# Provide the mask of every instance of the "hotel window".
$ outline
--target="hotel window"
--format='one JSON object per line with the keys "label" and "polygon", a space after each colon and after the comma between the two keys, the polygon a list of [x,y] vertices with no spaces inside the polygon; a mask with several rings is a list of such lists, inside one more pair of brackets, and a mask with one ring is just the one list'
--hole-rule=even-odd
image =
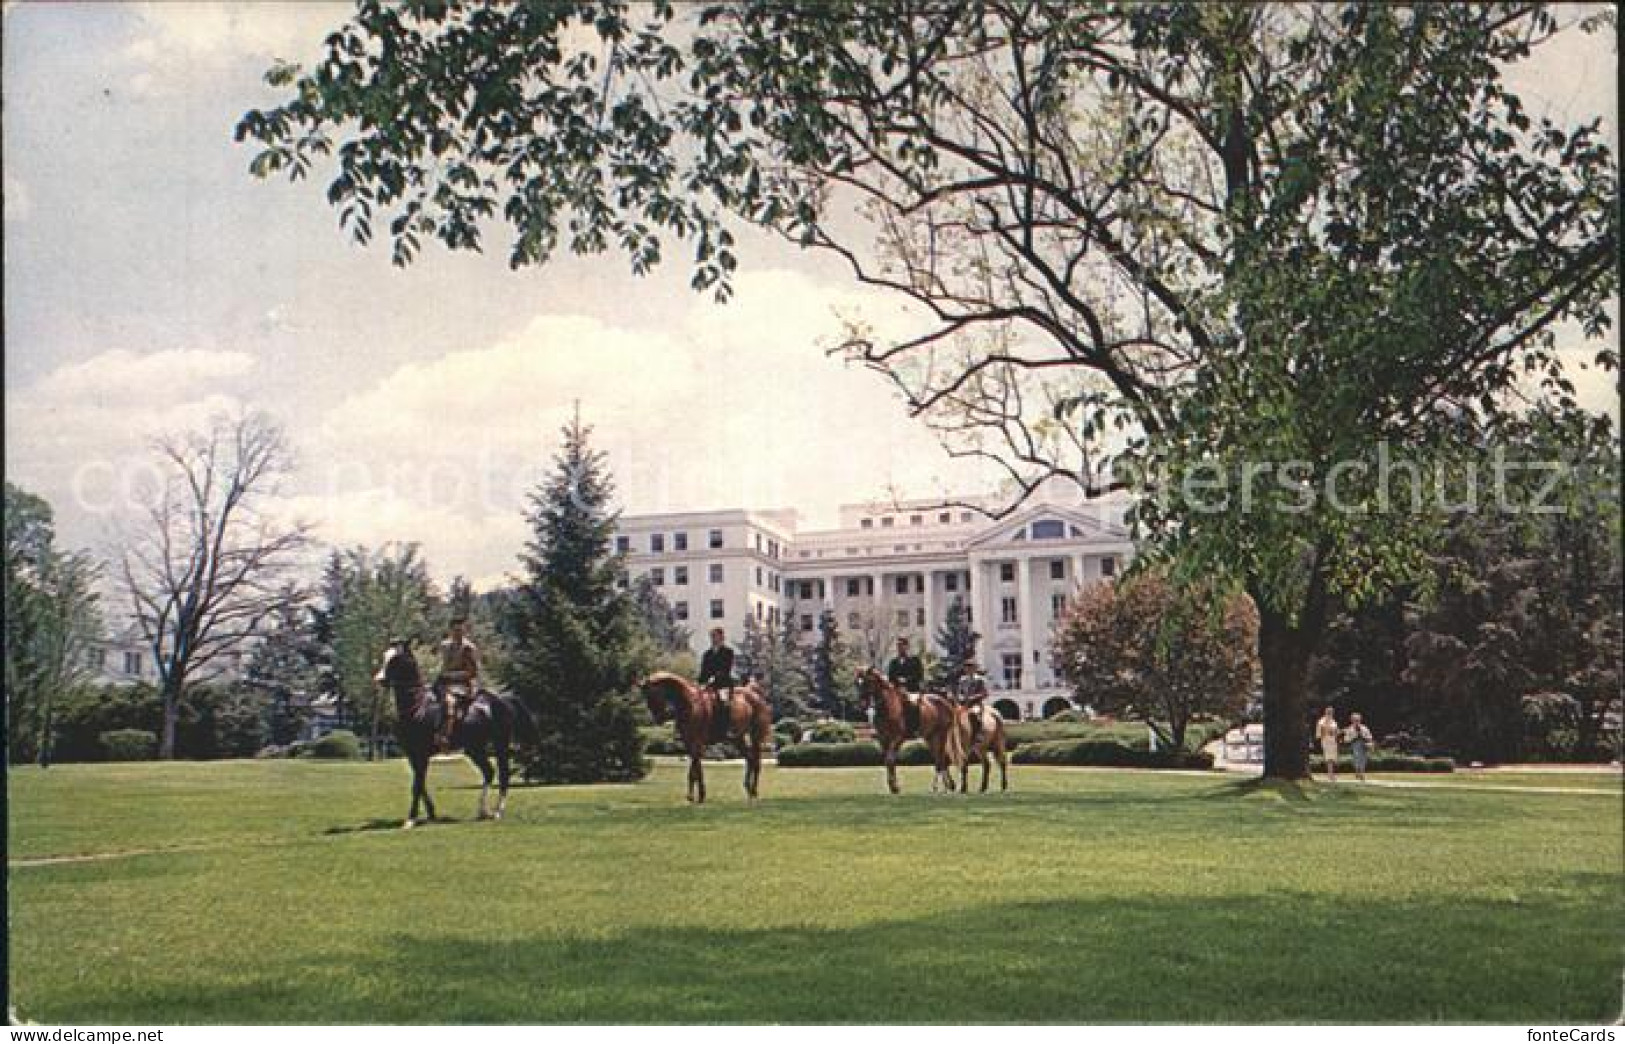
{"label": "hotel window", "polygon": [[1014,563],[1000,563],[1000,576],[1001,582],[1006,583],[1014,582],[1016,578],[1016,568]]}
{"label": "hotel window", "polygon": [[1006,624],[1013,624],[1018,622],[1017,605],[1017,600],[1013,597],[1004,597],[1001,602],[1002,622]]}
{"label": "hotel window", "polygon": [[757,620],[762,622],[765,618],[765,603],[758,602],[755,607]]}
{"label": "hotel window", "polygon": [[1061,593],[1052,594],[1052,616],[1056,618],[1061,617],[1064,611],[1066,602],[1066,596]]}
{"label": "hotel window", "polygon": [[1101,575],[1104,577],[1109,577],[1115,575],[1116,559],[1112,556],[1103,557],[1100,563]]}
{"label": "hotel window", "polygon": [[688,567],[684,566],[679,566],[674,568],[674,583],[678,586],[686,586],[689,581],[689,574]]}
{"label": "hotel window", "polygon": [[140,653],[134,652],[125,652],[123,657],[124,663],[124,673],[130,675],[140,675],[142,668],[142,658]]}
{"label": "hotel window", "polygon": [[905,609],[896,610],[896,622],[898,627],[905,628],[909,626],[909,612]]}
{"label": "hotel window", "polygon": [[850,612],[848,619],[848,627],[852,630],[857,630],[860,626],[860,615],[856,612]]}
{"label": "hotel window", "polygon": [[763,537],[759,532],[754,535],[754,545],[757,552],[763,551]]}
{"label": "hotel window", "polygon": [[958,573],[947,573],[944,578],[944,591],[950,593],[955,593],[958,589]]}
{"label": "hotel window", "polygon": [[768,544],[769,556],[777,560],[780,556],[780,546],[776,540],[769,540]]}
{"label": "hotel window", "polygon": [[800,629],[804,632],[811,632],[814,628],[814,622],[811,614],[802,614],[800,617]]}
{"label": "hotel window", "polygon": [[688,550],[688,534],[685,532],[676,532],[672,536],[674,550],[680,552]]}
{"label": "hotel window", "polygon": [[873,520],[869,518],[860,519],[860,528],[865,529],[869,529],[873,527]]}
{"label": "hotel window", "polygon": [[1003,674],[1005,686],[1012,689],[1017,689],[1021,688],[1022,672],[1022,666],[1020,654],[1007,653],[1002,656]]}
{"label": "hotel window", "polygon": [[858,578],[849,578],[847,582],[847,597],[859,597],[861,589],[861,580]]}
{"label": "hotel window", "polygon": [[893,517],[887,516],[882,518],[881,525],[884,528],[889,528],[893,526],[895,521]]}
{"label": "hotel window", "polygon": [[723,547],[723,534],[721,529],[713,529],[708,531],[708,546],[713,549],[719,549]]}
{"label": "hotel window", "polygon": [[688,603],[685,601],[676,601],[673,606],[674,616],[677,620],[686,621],[689,617]]}
{"label": "hotel window", "polygon": [[650,535],[650,548],[652,553],[660,553],[665,550],[664,535],[656,533]]}
{"label": "hotel window", "polygon": [[710,600],[710,619],[722,619],[724,616],[724,601],[719,599]]}
{"label": "hotel window", "polygon": [[664,586],[665,580],[665,572],[663,568],[655,568],[650,571],[649,575],[654,586]]}
{"label": "hotel window", "polygon": [[719,584],[724,582],[724,567],[720,564],[711,564],[708,568],[708,578],[710,583]]}
{"label": "hotel window", "polygon": [[948,512],[941,512],[938,516],[938,524],[949,524],[951,520],[951,514]]}
{"label": "hotel window", "polygon": [[923,517],[918,514],[910,515],[910,526],[918,526],[923,524]]}
{"label": "hotel window", "polygon": [[813,597],[813,584],[809,581],[804,581],[799,583],[799,597],[804,600],[811,600]]}
{"label": "hotel window", "polygon": [[1058,539],[1065,536],[1065,527],[1061,521],[1053,519],[1042,519],[1034,522],[1031,527],[1031,535],[1033,539]]}
{"label": "hotel window", "polygon": [[905,575],[900,575],[895,578],[895,592],[901,595],[905,595],[909,593],[909,577]]}
{"label": "hotel window", "polygon": [[765,586],[764,577],[762,567],[758,566],[755,569],[755,580],[756,586],[760,587]]}
{"label": "hotel window", "polygon": [[923,574],[915,576],[915,593],[924,593],[925,587],[925,579]]}
{"label": "hotel window", "polygon": [[1064,560],[1052,560],[1050,563],[1050,576],[1052,580],[1065,580],[1065,564]]}
{"label": "hotel window", "polygon": [[616,537],[616,549],[617,553],[630,553],[630,537],[622,535]]}
{"label": "hotel window", "polygon": [[916,624],[921,627],[925,626],[926,620],[925,621],[926,612],[924,607],[921,607],[916,610]]}
{"label": "hotel window", "polygon": [[960,520],[963,523],[968,523],[972,521],[972,512],[966,511],[961,513]]}

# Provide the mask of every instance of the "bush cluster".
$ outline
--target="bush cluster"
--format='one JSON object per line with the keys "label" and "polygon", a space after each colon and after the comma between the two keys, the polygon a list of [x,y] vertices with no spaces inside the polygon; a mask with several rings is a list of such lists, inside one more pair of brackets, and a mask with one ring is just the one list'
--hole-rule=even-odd
{"label": "bush cluster", "polygon": [[110,762],[149,761],[156,757],[158,744],[156,734],[150,730],[130,729],[118,729],[100,732],[98,739],[103,758]]}
{"label": "bush cluster", "polygon": [[307,745],[303,752],[310,757],[320,759],[347,760],[359,759],[362,753],[360,742],[353,732],[345,730],[336,730]]}
{"label": "bush cluster", "polygon": [[1155,752],[1133,748],[1111,740],[1070,739],[1044,741],[1024,744],[1011,756],[1015,764],[1068,765],[1162,769],[1212,769],[1213,756],[1205,752],[1160,750]]}
{"label": "bush cluster", "polygon": [[[1425,757],[1385,752],[1377,752],[1368,757],[1367,772],[1426,773],[1449,773],[1455,770],[1455,761],[1448,757]],[[1337,771],[1349,773],[1354,771],[1352,760],[1349,756],[1340,756],[1337,763]],[[1326,764],[1323,756],[1316,755],[1311,758],[1311,772],[1325,773]]]}
{"label": "bush cluster", "polygon": [[[882,749],[871,740],[846,743],[804,743],[780,750],[777,763],[782,767],[804,767],[808,768],[880,766],[884,763]],[[933,764],[928,746],[921,740],[909,740],[898,749],[898,764],[908,766],[925,766]]]}
{"label": "bush cluster", "polygon": [[849,744],[856,740],[856,732],[854,726],[846,722],[834,720],[816,722],[811,728],[810,742],[821,744]]}

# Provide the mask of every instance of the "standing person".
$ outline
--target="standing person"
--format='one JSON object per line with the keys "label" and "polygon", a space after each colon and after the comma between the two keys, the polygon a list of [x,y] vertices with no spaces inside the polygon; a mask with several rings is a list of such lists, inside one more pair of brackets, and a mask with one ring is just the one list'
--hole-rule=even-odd
{"label": "standing person", "polygon": [[1373,740],[1371,731],[1363,722],[1361,713],[1356,712],[1351,714],[1350,723],[1344,737],[1350,746],[1354,769],[1358,779],[1363,782],[1367,779],[1365,775],[1371,745]]}
{"label": "standing person", "polygon": [[1315,729],[1315,738],[1319,741],[1326,764],[1329,782],[1335,782],[1338,751],[1339,728],[1333,706],[1327,706]]}
{"label": "standing person", "polygon": [[450,749],[456,723],[467,706],[472,703],[478,692],[479,662],[477,647],[466,636],[466,618],[458,617],[451,620],[448,636],[440,645],[440,669],[434,685],[444,702],[445,714],[440,739],[443,748]]}
{"label": "standing person", "polygon": [[711,645],[702,656],[698,684],[713,689],[724,704],[728,703],[735,682],[733,677],[734,651],[726,644],[724,631],[720,626],[710,632]]}
{"label": "standing person", "polygon": [[920,693],[924,687],[924,667],[920,656],[910,654],[908,637],[899,637],[896,641],[896,654],[887,666],[887,680],[893,684],[901,687],[907,693]]}

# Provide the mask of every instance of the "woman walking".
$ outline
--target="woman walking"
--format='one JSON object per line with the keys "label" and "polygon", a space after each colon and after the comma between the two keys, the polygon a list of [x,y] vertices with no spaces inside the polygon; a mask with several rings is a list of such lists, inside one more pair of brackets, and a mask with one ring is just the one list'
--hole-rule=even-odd
{"label": "woman walking", "polygon": [[1338,742],[1340,730],[1332,706],[1327,706],[1315,729],[1315,737],[1319,741],[1326,765],[1329,782],[1336,782],[1336,767],[1338,756]]}
{"label": "woman walking", "polygon": [[1357,712],[1351,714],[1350,724],[1344,737],[1349,742],[1354,769],[1359,780],[1364,782],[1372,738],[1371,730],[1363,723],[1361,714]]}

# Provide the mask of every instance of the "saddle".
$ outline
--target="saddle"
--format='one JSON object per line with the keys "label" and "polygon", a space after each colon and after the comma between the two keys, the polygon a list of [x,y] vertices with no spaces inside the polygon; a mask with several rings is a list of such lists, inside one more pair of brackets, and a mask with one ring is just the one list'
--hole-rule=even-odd
{"label": "saddle", "polygon": [[920,733],[922,712],[921,703],[927,697],[923,694],[906,694],[903,703],[903,715],[906,732],[910,734],[916,734]]}

